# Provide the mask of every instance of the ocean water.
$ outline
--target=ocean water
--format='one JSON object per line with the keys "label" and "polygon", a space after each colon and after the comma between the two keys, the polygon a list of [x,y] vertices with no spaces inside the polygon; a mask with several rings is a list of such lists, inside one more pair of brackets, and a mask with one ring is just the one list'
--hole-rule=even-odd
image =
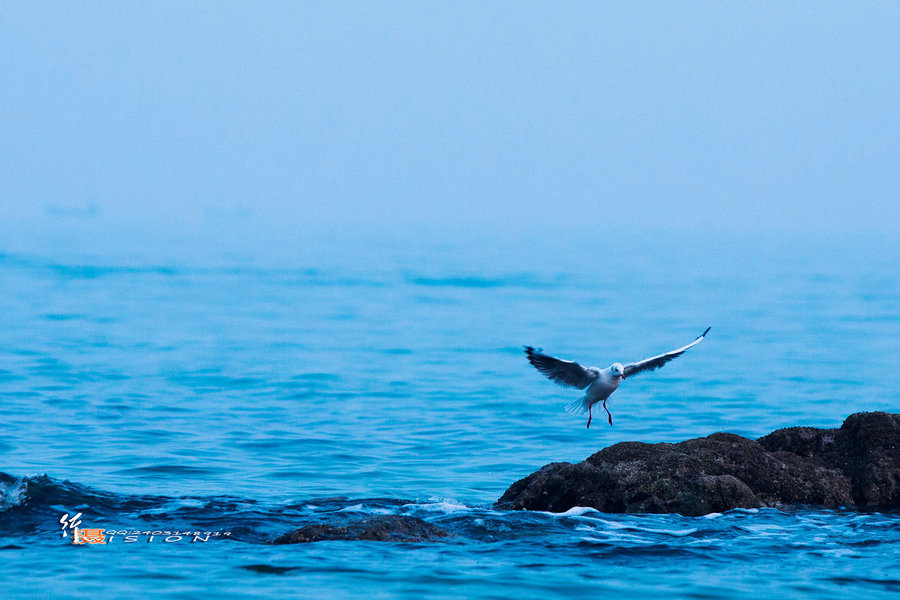
{"label": "ocean water", "polygon": [[[498,240],[474,234],[436,240],[420,235],[311,237],[265,246],[107,247],[9,244],[0,248],[0,552],[4,598],[157,596],[167,598],[270,596],[407,598],[616,597],[705,598],[896,596],[900,590],[900,515],[802,509],[736,511],[693,518],[671,515],[611,515],[580,508],[565,514],[495,511],[491,505],[511,483],[551,461],[577,461],[619,440],[675,441],[725,430],[754,438],[792,424],[836,428],[850,412],[900,409],[900,265],[897,240],[886,238],[795,238],[788,236],[622,236],[615,241],[554,235]],[[706,341],[657,372],[628,381],[612,396],[613,428],[600,417],[589,430],[563,407],[578,395],[543,379],[523,358],[524,344],[593,366],[638,359],[686,344],[710,325]],[[410,514],[447,528],[453,537],[430,543],[325,542],[277,547],[266,542],[298,526],[375,514]],[[82,527],[118,532],[105,544],[72,545],[58,519],[81,512]]]}

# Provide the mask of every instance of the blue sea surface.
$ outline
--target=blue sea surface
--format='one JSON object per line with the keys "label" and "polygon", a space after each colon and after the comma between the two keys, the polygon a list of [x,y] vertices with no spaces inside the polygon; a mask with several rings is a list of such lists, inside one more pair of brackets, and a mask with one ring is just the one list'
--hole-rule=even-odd
{"label": "blue sea surface", "polygon": [[[386,235],[300,238],[288,249],[246,247],[225,252],[201,246],[142,250],[0,247],[0,554],[4,598],[261,596],[405,598],[634,597],[684,598],[895,597],[900,593],[900,515],[805,508],[739,510],[700,517],[602,514],[584,507],[561,514],[498,511],[491,507],[509,485],[551,461],[579,461],[620,440],[677,441],[723,430],[754,438],[786,425],[837,427],[851,412],[880,410],[900,412],[900,248],[893,238],[790,239],[784,236],[642,236],[609,240],[554,235],[531,240]],[[578,394],[554,385],[528,366],[521,348],[526,344],[590,366],[640,359],[690,342],[709,325],[708,339],[659,371],[625,382],[610,400],[615,426],[596,418],[592,427],[563,410]],[[302,525],[379,514],[413,515],[450,530],[452,538],[424,543],[328,542],[273,547],[268,541]],[[72,545],[58,519],[81,512],[82,527],[117,532],[107,544]],[[212,534],[168,540],[165,531]]]}

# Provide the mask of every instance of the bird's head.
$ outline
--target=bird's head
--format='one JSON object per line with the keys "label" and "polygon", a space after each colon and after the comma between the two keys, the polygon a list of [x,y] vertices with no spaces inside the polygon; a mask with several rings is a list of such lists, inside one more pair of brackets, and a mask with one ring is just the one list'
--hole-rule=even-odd
{"label": "bird's head", "polygon": [[614,377],[619,377],[625,380],[624,370],[624,366],[620,363],[613,363],[610,368],[611,372]]}

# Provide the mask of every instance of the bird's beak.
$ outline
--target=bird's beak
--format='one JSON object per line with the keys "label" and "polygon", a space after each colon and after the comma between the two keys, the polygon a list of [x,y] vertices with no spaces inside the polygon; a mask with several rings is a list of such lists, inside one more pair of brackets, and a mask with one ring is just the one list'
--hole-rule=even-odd
{"label": "bird's beak", "polygon": [[625,376],[623,372],[621,375],[620,373],[620,377],[624,380],[627,378]]}

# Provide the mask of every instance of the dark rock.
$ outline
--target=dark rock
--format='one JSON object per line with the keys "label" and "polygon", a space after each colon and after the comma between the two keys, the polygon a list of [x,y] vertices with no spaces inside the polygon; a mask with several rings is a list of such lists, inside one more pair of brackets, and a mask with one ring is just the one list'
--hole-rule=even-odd
{"label": "dark rock", "polygon": [[834,452],[823,457],[827,463],[841,469],[851,479],[853,496],[858,506],[885,510],[900,509],[900,415],[881,412],[854,414],[847,418],[836,434]]}
{"label": "dark rock", "polygon": [[794,427],[777,430],[759,439],[759,443],[770,452],[781,451],[787,451],[802,457],[809,457],[820,456],[834,449],[835,435],[838,429],[820,429],[809,427]]}
{"label": "dark rock", "polygon": [[415,517],[396,515],[379,515],[339,525],[321,523],[308,525],[273,539],[272,544],[288,544],[305,543],[329,540],[410,542],[425,541],[449,536],[446,530]]}
{"label": "dark rock", "polygon": [[778,430],[758,440],[762,445],[771,451],[782,450],[794,453],[802,457],[817,458],[821,464],[841,471],[851,482],[851,490],[854,502],[858,507],[890,510],[900,508],[900,415],[881,412],[851,414],[839,429],[819,429],[800,427]]}
{"label": "dark rock", "polygon": [[[562,512],[576,505],[591,506],[601,503],[603,499],[603,490],[614,484],[613,475],[596,467],[586,461],[578,464],[564,463],[551,463],[528,477],[513,484],[500,500],[502,504],[507,497],[515,497],[515,501],[508,508]],[[589,499],[587,504],[579,503],[583,499]]]}
{"label": "dark rock", "polygon": [[501,508],[563,512],[575,506],[589,506],[604,512],[705,514],[737,508],[772,507],[795,505],[900,509],[900,416],[883,413],[858,413],[849,417],[840,429],[791,428],[779,430],[756,441],[732,434],[719,433],[674,444],[622,443],[603,449],[578,464],[552,463],[510,486],[496,504]]}

